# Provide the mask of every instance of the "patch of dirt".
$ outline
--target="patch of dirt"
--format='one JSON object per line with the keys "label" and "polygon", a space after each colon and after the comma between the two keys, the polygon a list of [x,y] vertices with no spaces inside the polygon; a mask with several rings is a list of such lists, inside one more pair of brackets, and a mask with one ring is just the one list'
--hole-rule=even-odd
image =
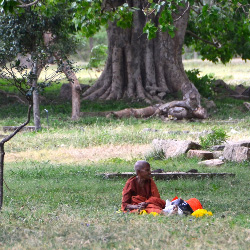
{"label": "patch of dirt", "polygon": [[79,163],[88,161],[92,161],[96,162],[102,160],[113,158],[119,158],[129,160],[138,157],[142,156],[149,151],[151,146],[147,144],[142,145],[140,144],[134,145],[126,144],[124,145],[105,145],[94,147],[80,149],[74,148],[66,148],[62,147],[58,149],[54,150],[30,150],[23,152],[10,153],[6,153],[5,158],[5,162],[15,162],[27,160],[27,159],[37,161],[49,161],[57,163]]}

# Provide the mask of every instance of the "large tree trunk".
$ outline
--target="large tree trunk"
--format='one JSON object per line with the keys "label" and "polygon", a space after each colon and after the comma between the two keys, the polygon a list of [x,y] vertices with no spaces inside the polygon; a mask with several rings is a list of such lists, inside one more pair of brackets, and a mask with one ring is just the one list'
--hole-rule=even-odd
{"label": "large tree trunk", "polygon": [[[147,40],[146,34],[143,34],[143,27],[146,21],[145,16],[142,11],[135,11],[133,19],[133,27],[129,29],[122,29],[117,27],[115,23],[110,23],[108,30],[109,50],[108,57],[104,71],[96,83],[83,94],[84,99],[92,100],[95,99],[107,99],[105,100],[126,98],[151,102],[153,101],[162,102],[162,99],[166,94],[181,91],[183,95],[183,100],[194,110],[200,107],[200,96],[194,85],[190,82],[185,73],[182,61],[182,48],[187,24],[189,16],[189,12],[186,7],[181,7],[178,14],[174,18],[178,19],[175,23],[177,30],[174,38],[171,38],[167,32],[158,32],[157,37],[151,40]],[[134,1],[129,1],[133,7],[141,8],[145,5],[147,1]],[[157,24],[158,15],[152,19]]]}

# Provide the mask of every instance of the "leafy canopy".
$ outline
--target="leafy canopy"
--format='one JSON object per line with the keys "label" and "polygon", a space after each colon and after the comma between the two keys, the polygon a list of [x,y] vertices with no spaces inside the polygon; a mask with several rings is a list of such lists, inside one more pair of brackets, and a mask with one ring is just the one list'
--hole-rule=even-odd
{"label": "leafy canopy", "polygon": [[247,10],[250,6],[250,0],[238,1],[218,0],[216,1],[200,1],[192,6],[187,29],[189,33],[187,34],[185,42],[188,46],[193,45],[196,51],[199,51],[202,56],[202,60],[207,59],[213,62],[218,62],[220,60],[224,63],[228,62],[233,57],[237,55],[244,59],[250,59],[250,41],[249,18],[249,14]]}
{"label": "leafy canopy", "polygon": [[[116,24],[123,28],[130,28],[133,24],[133,15],[140,11],[146,18],[145,24],[141,32],[146,34],[149,40],[157,36],[157,32],[168,32],[171,37],[174,37],[176,32],[175,23],[182,18],[184,14],[190,13],[185,42],[187,46],[192,46],[202,55],[202,59],[207,59],[213,62],[217,62],[220,60],[224,63],[228,62],[232,57],[238,55],[245,59],[250,59],[250,45],[249,14],[250,0],[244,0],[240,1],[236,0],[164,0],[133,1],[119,0],[115,1],[109,0],[73,0],[69,1],[53,0],[49,0],[45,1],[39,1],[35,8],[39,8],[43,11],[44,15],[51,16],[58,11],[60,5],[71,11],[68,23],[73,23],[75,30],[79,31],[83,37],[88,37],[93,36],[99,30],[101,26],[106,26],[109,21],[118,23]],[[19,3],[17,0],[3,0],[0,5],[6,11],[15,11]]]}
{"label": "leafy canopy", "polygon": [[133,25],[133,17],[134,13],[139,11],[146,16],[146,21],[142,33],[147,34],[148,39],[156,38],[157,32],[168,32],[173,39],[176,31],[175,24],[186,13],[190,13],[185,42],[187,46],[193,46],[202,56],[202,60],[207,59],[213,62],[218,62],[220,59],[224,64],[237,55],[245,59],[250,59],[250,44],[249,15],[248,11],[250,4],[249,0],[238,1],[232,0],[188,0],[176,0],[172,1],[168,0],[163,1],[157,0],[139,1],[136,6],[131,5],[132,1],[79,1],[72,2],[75,9],[73,20],[76,28],[80,30],[84,36],[90,36],[100,29],[100,25],[105,25],[110,21],[116,21],[117,25],[123,28],[127,28]]}
{"label": "leafy canopy", "polygon": [[[35,77],[30,69],[26,65],[22,64],[18,58],[19,55],[25,55],[30,54],[31,58],[27,57],[26,61],[29,63],[31,68],[35,68],[35,65],[39,65],[39,68],[43,68],[47,69],[48,65],[48,58],[55,53],[60,54],[60,58],[63,60],[67,55],[73,51],[76,43],[74,37],[75,30],[72,24],[72,9],[70,4],[66,1],[54,2],[48,2],[49,8],[42,4],[38,4],[27,8],[15,8],[11,14],[12,7],[1,14],[0,17],[0,40],[1,44],[0,51],[0,76],[6,79],[10,84],[14,84],[23,94],[29,91],[33,78]],[[58,67],[56,71],[45,79],[39,86],[43,88],[48,86],[57,79],[58,80],[61,70],[61,62],[58,61]],[[44,38],[46,33],[50,35],[50,33],[53,38],[51,43],[46,43]]]}

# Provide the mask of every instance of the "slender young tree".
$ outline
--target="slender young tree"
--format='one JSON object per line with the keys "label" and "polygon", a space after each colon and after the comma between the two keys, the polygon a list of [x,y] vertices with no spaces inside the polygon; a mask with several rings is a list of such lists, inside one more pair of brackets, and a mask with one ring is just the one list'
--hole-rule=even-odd
{"label": "slender young tree", "polygon": [[7,136],[3,139],[0,142],[0,180],[0,210],[2,209],[3,203],[3,197],[4,191],[3,193],[4,175],[4,161],[5,151],[4,147],[5,143],[9,141],[21,130],[30,122],[30,118],[32,109],[32,100],[31,98],[27,98],[28,102],[29,102],[28,107],[27,119],[24,123],[17,127],[15,131],[11,134]]}
{"label": "slender young tree", "polygon": [[[0,83],[0,88],[2,82],[5,86],[6,82],[10,85],[15,87],[18,91],[20,95],[11,95],[11,97],[14,97],[23,104],[28,104],[28,109],[27,118],[25,122],[16,128],[14,132],[4,138],[0,142],[0,211],[3,203],[3,188],[4,178],[3,180],[4,172],[4,160],[5,152],[4,145],[9,141],[29,123],[30,121],[33,104],[33,99],[34,97],[33,92],[37,89],[33,82],[37,80],[35,76],[39,73],[33,71],[36,65],[32,66],[32,69],[30,70],[25,66],[21,64],[19,59],[13,59],[13,55],[9,52],[9,58],[5,51],[0,51],[0,78],[3,80]],[[44,80],[44,85],[39,87],[41,88],[44,87],[52,82],[52,81],[57,79],[57,74],[53,74],[50,78]],[[47,65],[43,64],[44,68],[48,69]],[[6,58],[8,58],[7,63],[6,62]],[[5,92],[1,92],[3,93],[9,95]]]}
{"label": "slender young tree", "polygon": [[[71,23],[72,18],[71,3],[67,1],[60,1],[47,4],[48,9],[42,4],[25,8],[25,11],[18,11],[18,6],[14,9],[14,13],[5,12],[0,18],[1,25],[0,28],[1,40],[3,45],[1,49],[7,52],[11,50],[14,58],[19,54],[26,55],[31,53],[31,59],[27,59],[31,61],[32,67],[31,73],[33,77],[29,84],[35,88],[33,95],[33,109],[34,123],[37,130],[41,128],[40,120],[39,101],[39,86],[38,79],[40,74],[51,55],[55,55],[55,61],[60,69],[58,71],[63,72],[66,76],[72,88],[72,119],[78,119],[80,116],[80,85],[73,68],[72,65],[68,59],[68,55],[74,51],[76,44],[76,40],[72,35],[75,29]],[[49,42],[53,39],[53,43]]]}
{"label": "slender young tree", "polygon": [[[15,60],[8,64],[7,66],[5,61],[7,56],[5,51],[5,53],[0,53],[0,78],[5,79],[13,86],[17,89],[23,98],[22,100],[18,97],[22,102],[26,101],[28,108],[27,118],[25,122],[16,128],[14,132],[4,138],[0,142],[0,211],[3,204],[3,195],[4,173],[4,160],[5,152],[4,145],[9,141],[20,131],[30,122],[31,113],[33,104],[33,100],[32,100],[34,88],[27,84],[32,77],[27,71],[27,67],[21,66],[19,60]],[[12,57],[11,53],[8,55],[10,56],[9,61]]]}

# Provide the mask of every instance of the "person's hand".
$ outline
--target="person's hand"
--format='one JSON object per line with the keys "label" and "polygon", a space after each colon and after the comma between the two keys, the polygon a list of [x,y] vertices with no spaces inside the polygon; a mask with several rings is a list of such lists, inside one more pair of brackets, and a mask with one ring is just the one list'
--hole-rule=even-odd
{"label": "person's hand", "polygon": [[128,204],[130,205],[127,205],[126,209],[132,210],[135,209],[139,209],[139,205],[134,205]]}
{"label": "person's hand", "polygon": [[147,207],[148,203],[146,202],[142,202],[137,205],[130,205],[132,204],[127,205],[127,207],[126,208],[130,210],[137,209],[143,209]]}
{"label": "person's hand", "polygon": [[142,202],[138,204],[140,209],[143,209],[147,207],[148,203],[146,202]]}

